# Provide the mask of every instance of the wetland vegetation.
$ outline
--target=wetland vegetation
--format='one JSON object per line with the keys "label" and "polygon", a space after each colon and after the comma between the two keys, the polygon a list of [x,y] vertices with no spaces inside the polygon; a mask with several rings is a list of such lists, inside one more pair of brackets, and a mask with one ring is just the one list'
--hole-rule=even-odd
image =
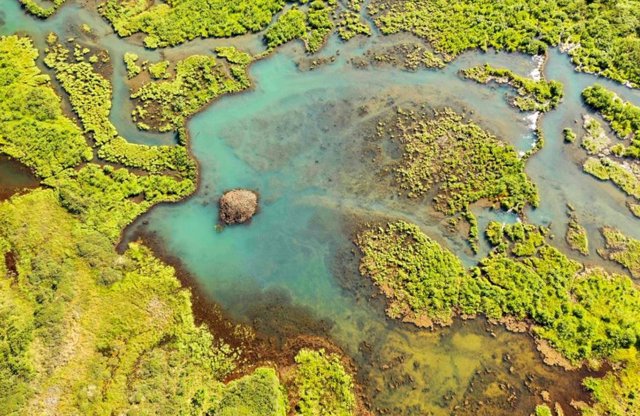
{"label": "wetland vegetation", "polygon": [[536,206],[539,198],[536,187],[524,172],[524,161],[512,146],[507,145],[471,122],[467,122],[459,115],[448,109],[436,113],[434,117],[423,117],[412,111],[406,112],[400,109],[396,120],[391,123],[391,134],[397,134],[397,139],[403,148],[403,156],[394,169],[399,186],[411,198],[423,197],[431,189],[437,186],[437,194],[433,196],[434,207],[439,211],[449,216],[461,216],[470,224],[469,239],[472,249],[477,250],[478,232],[476,219],[470,209],[471,205],[481,200],[485,200],[506,210],[521,212],[527,204]]}
{"label": "wetland vegetation", "polygon": [[[402,414],[640,415],[640,383],[640,238],[634,227],[640,214],[640,69],[640,3],[636,0],[584,1],[304,0],[133,0],[9,0],[0,14],[0,175],[0,219],[0,414],[159,414],[288,416]],[[583,199],[565,202],[549,193],[547,175],[559,175],[578,187],[580,170],[623,191],[593,180]],[[570,56],[575,69],[611,79],[572,85],[578,75],[546,76],[545,65],[555,45]],[[232,222],[247,224],[223,229],[214,222],[223,215],[224,190],[252,189]],[[562,161],[541,174],[531,161],[550,157],[542,132],[566,144]],[[289,72],[289,64],[306,53],[314,71]],[[615,208],[593,214],[585,207],[604,198]],[[501,335],[496,323],[534,339],[541,357],[523,335]],[[562,114],[551,132],[540,120]],[[473,319],[482,330],[477,334],[458,322]]]}
{"label": "wetland vegetation", "polygon": [[467,69],[462,71],[462,75],[466,78],[485,84],[493,82],[500,84],[507,84],[513,87],[517,91],[517,96],[509,98],[513,105],[522,111],[548,111],[556,107],[562,98],[563,94],[563,88],[562,84],[556,81],[536,80],[523,77],[516,74],[512,71],[508,69],[498,68],[493,68],[488,63],[483,66],[479,66]]}

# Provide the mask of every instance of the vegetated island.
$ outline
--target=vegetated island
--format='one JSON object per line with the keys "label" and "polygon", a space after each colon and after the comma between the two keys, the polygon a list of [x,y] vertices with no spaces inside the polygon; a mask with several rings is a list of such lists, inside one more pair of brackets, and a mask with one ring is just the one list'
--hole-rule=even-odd
{"label": "vegetated island", "polygon": [[[399,109],[395,118],[378,128],[379,135],[387,134],[402,146],[402,157],[391,167],[400,188],[411,198],[419,198],[428,195],[433,196],[433,205],[437,211],[451,217],[450,223],[455,226],[460,218],[464,219],[469,225],[468,238],[472,249],[477,252],[479,235],[477,221],[470,208],[473,203],[483,200],[500,207],[520,213],[526,205],[538,206],[539,198],[537,189],[524,171],[525,161],[513,147],[498,139],[472,122],[467,122],[458,114],[449,109],[440,110],[432,117],[424,117],[417,112]],[[434,196],[429,193],[433,188],[437,189]]]}
{"label": "vegetated island", "polygon": [[524,77],[516,74],[511,70],[500,68],[495,68],[487,64],[470,68],[460,71],[465,78],[484,84],[494,82],[498,84],[508,84],[516,90],[518,96],[510,97],[509,101],[512,105],[522,111],[537,111],[546,112],[555,108],[559,103],[563,96],[563,87],[561,83],[553,80],[547,81],[543,79],[537,80]]}
{"label": "vegetated island", "polygon": [[[584,171],[601,180],[605,181],[609,180],[635,201],[640,200],[640,143],[638,134],[640,134],[640,108],[619,98],[616,94],[597,84],[585,89],[582,93],[585,103],[601,114],[621,141],[612,145],[612,141],[606,134],[600,123],[595,119],[589,116],[585,116],[583,126],[586,133],[582,141],[582,146],[590,156],[583,164]],[[629,202],[631,210],[635,202]]]}
{"label": "vegetated island", "polygon": [[635,393],[640,387],[640,362],[637,352],[640,345],[640,320],[637,311],[640,306],[640,292],[629,277],[608,273],[598,268],[588,268],[568,258],[546,242],[545,229],[522,223],[511,224],[490,223],[485,233],[494,250],[470,270],[466,270],[455,255],[427,236],[415,225],[400,221],[391,223],[372,226],[359,233],[355,241],[362,253],[360,271],[377,285],[388,300],[387,314],[391,317],[414,323],[419,326],[449,325],[455,316],[470,318],[480,314],[505,323],[508,328],[521,329],[521,322],[534,337],[547,346],[543,350],[548,354],[555,349],[554,361],[570,367],[586,362],[591,366],[599,366],[602,361],[609,361],[616,369],[602,379],[586,378],[584,386],[591,391],[594,402],[593,406],[580,405],[584,415],[612,414],[627,415],[637,414],[640,399]]}

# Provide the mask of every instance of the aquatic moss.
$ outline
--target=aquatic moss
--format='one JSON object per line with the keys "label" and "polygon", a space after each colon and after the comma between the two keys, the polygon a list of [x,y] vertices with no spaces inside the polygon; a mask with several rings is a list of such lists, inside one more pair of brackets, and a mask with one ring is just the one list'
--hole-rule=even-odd
{"label": "aquatic moss", "polygon": [[537,405],[535,409],[535,416],[553,416],[553,414],[550,408],[546,405]]}
{"label": "aquatic moss", "polygon": [[194,55],[177,62],[174,79],[155,81],[149,81],[132,93],[131,97],[139,102],[133,114],[135,121],[144,123],[156,130],[163,131],[179,130],[185,123],[186,119],[200,110],[216,98],[222,95],[240,91],[249,87],[250,82],[246,74],[247,66],[250,61],[239,52],[233,53],[227,48],[220,51],[223,57],[229,56],[233,59],[239,60],[243,63],[230,63],[228,71],[223,60],[219,60],[212,56]]}
{"label": "aquatic moss", "polygon": [[97,155],[102,160],[132,168],[142,169],[150,173],[178,172],[182,177],[195,181],[197,173],[196,163],[184,146],[152,146],[130,143],[121,137],[117,137],[98,149]]}
{"label": "aquatic moss", "polygon": [[[400,187],[412,198],[423,197],[432,187],[437,190],[434,199],[435,208],[448,215],[462,214],[469,220],[474,221],[469,205],[481,200],[487,200],[507,210],[522,211],[527,204],[537,206],[539,198],[536,187],[530,180],[524,171],[525,165],[513,147],[499,140],[472,122],[465,122],[461,116],[450,110],[444,110],[431,118],[400,114],[394,128],[400,131],[399,140],[403,147],[403,156],[394,170]],[[472,249],[476,239],[472,238]]]}
{"label": "aquatic moss", "polygon": [[597,252],[605,258],[616,262],[627,268],[634,278],[640,278],[640,241],[626,236],[619,230],[609,227],[602,227],[601,232],[605,240],[605,247]]}
{"label": "aquatic moss", "polygon": [[[272,49],[295,39],[299,39],[303,40],[307,51],[313,53],[318,51],[325,43],[334,26],[331,15],[337,6],[337,0],[314,0],[309,5],[306,12],[294,6],[279,16],[278,20],[272,25],[267,30],[264,37],[268,47]],[[301,1],[301,3],[306,3],[306,1]]]}
{"label": "aquatic moss", "polygon": [[577,136],[575,132],[570,128],[565,128],[563,129],[563,133],[564,141],[567,143],[574,143],[577,138]]}
{"label": "aquatic moss", "polygon": [[140,32],[145,33],[144,45],[151,48],[174,46],[199,37],[227,37],[261,31],[267,27],[275,14],[285,6],[284,0],[258,0],[254,1],[238,0],[171,0],[161,3],[151,3],[144,1],[123,2],[119,0],[108,0],[98,5],[99,12],[111,23],[118,34],[124,37]]}
{"label": "aquatic moss", "polygon": [[629,209],[635,217],[636,217],[640,218],[640,204],[632,203],[630,201],[627,205]]}
{"label": "aquatic moss", "polygon": [[111,110],[112,84],[94,68],[94,64],[85,61],[69,62],[69,51],[53,37],[44,62],[56,72],[56,77],[68,95],[74,111],[78,116],[86,133],[92,138],[97,148],[97,155],[104,161],[120,164],[130,168],[142,169],[152,173],[162,173],[177,172],[184,179],[188,180],[191,184],[184,184],[184,189],[193,189],[196,172],[195,164],[185,148],[173,146],[149,146],[131,143],[119,136],[109,117]]}
{"label": "aquatic moss", "polygon": [[337,0],[312,0],[307,13],[307,32],[303,37],[307,51],[311,53],[317,52],[326,42],[334,27],[332,16],[337,7]]}
{"label": "aquatic moss", "polygon": [[543,232],[536,226],[521,223],[511,224],[490,223],[486,234],[495,249],[468,273],[462,272],[457,259],[423,234],[417,227],[400,222],[381,227],[371,228],[359,235],[356,241],[362,252],[360,273],[371,278],[380,286],[392,305],[399,294],[422,308],[419,313],[446,323],[452,312],[467,315],[483,314],[495,320],[507,316],[532,322],[532,329],[535,335],[546,340],[572,362],[577,363],[586,359],[605,359],[630,348],[637,347],[640,339],[640,320],[636,312],[640,304],[640,292],[628,277],[608,274],[602,269],[583,269],[582,265],[568,258],[546,242]]}
{"label": "aquatic moss", "polygon": [[583,167],[584,171],[603,181],[610,180],[623,191],[628,195],[635,197],[636,199],[640,199],[640,180],[637,173],[633,171],[630,165],[623,165],[607,157],[599,157],[601,158],[590,157],[584,162]]}
{"label": "aquatic moss", "polygon": [[554,109],[560,102],[563,96],[563,85],[557,81],[536,80],[520,76],[508,69],[502,68],[495,68],[488,64],[485,64],[460,71],[464,77],[475,81],[484,84],[495,82],[499,84],[507,84],[516,89],[517,96],[510,99],[511,103],[516,107],[522,111],[540,111],[545,112]]}
{"label": "aquatic moss", "polygon": [[36,64],[38,52],[29,38],[14,36],[0,37],[0,112],[2,116],[0,122],[0,151],[20,161],[34,170],[39,177],[48,177],[68,168],[74,167],[93,158],[93,154],[77,125],[63,114],[60,98],[56,95],[48,75],[43,74]]}
{"label": "aquatic moss", "polygon": [[9,270],[0,262],[0,314],[4,323],[0,338],[0,404],[3,412],[31,414],[117,414],[129,412],[145,414],[194,414],[237,415],[239,397],[252,415],[281,416],[285,414],[281,388],[272,369],[260,369],[226,386],[221,382],[237,365],[237,353],[219,339],[215,339],[207,329],[194,323],[189,292],[181,288],[173,269],[156,260],[150,251],[140,244],[131,244],[123,254],[116,253],[110,239],[80,221],[59,206],[55,190],[38,190],[0,205],[0,258],[8,252],[14,253],[17,263],[14,270]]}
{"label": "aquatic moss", "polygon": [[134,53],[126,52],[123,57],[124,62],[127,70],[127,77],[130,79],[136,77],[143,70],[137,63],[139,56]]}
{"label": "aquatic moss", "polygon": [[611,142],[604,130],[600,122],[594,118],[587,115],[583,116],[583,127],[585,131],[585,134],[582,139],[581,146],[586,150],[588,154],[599,154],[608,148]]}
{"label": "aquatic moss", "polygon": [[318,351],[303,348],[295,357],[296,367],[294,384],[297,390],[298,401],[296,405],[295,414],[301,416],[313,416],[323,414],[337,416],[350,416],[354,414],[355,406],[355,398],[353,390],[353,379],[345,370],[340,361],[340,357],[335,354],[326,353],[323,349]]}
{"label": "aquatic moss", "polygon": [[364,275],[370,277],[388,299],[387,313],[390,317],[414,323],[420,326],[430,326],[434,324],[447,324],[451,322],[459,295],[458,291],[466,272],[458,258],[453,254],[428,237],[417,226],[401,221],[384,226],[370,229],[358,235],[356,242],[363,254],[359,271]]}
{"label": "aquatic moss", "polygon": [[254,415],[277,416],[285,416],[287,412],[287,405],[282,387],[274,369],[270,368],[258,368],[253,373],[238,380],[234,380],[224,388],[220,397],[207,413],[212,416],[249,416]]}
{"label": "aquatic moss", "polygon": [[118,169],[108,166],[103,167],[93,164],[89,164],[79,170],[68,170],[45,180],[44,184],[57,190],[61,205],[70,212],[79,216],[82,222],[87,226],[94,228],[115,241],[119,238],[122,229],[129,224],[137,217],[159,202],[177,201],[192,193],[195,189],[194,182],[189,180],[178,180],[174,177],[162,175],[152,175],[138,176],[122,168]]}
{"label": "aquatic moss", "polygon": [[[47,0],[43,1],[37,0],[19,0],[20,2],[28,12],[38,17],[43,18],[47,18],[51,16],[64,4],[66,0]],[[48,7],[43,6],[42,3],[48,4]]]}
{"label": "aquatic moss", "polygon": [[148,71],[153,79],[162,79],[169,78],[170,74],[168,73],[168,69],[170,65],[169,61],[164,60],[148,65]]}
{"label": "aquatic moss", "polygon": [[[436,55],[422,44],[413,42],[402,42],[388,47],[383,47],[367,50],[364,55],[371,65],[375,65],[388,64],[392,66],[401,67],[410,71],[416,71],[419,67],[428,68],[443,68],[445,64],[441,57]],[[364,61],[354,61],[358,65],[363,65]]]}
{"label": "aquatic moss", "polygon": [[306,14],[301,10],[295,7],[293,7],[279,16],[277,20],[265,33],[265,40],[269,48],[274,48],[295,39],[301,38],[306,31]]}
{"label": "aquatic moss", "polygon": [[444,110],[432,118],[400,120],[398,126],[402,132],[400,140],[404,148],[403,160],[396,170],[398,180],[402,188],[407,190],[412,198],[420,196],[437,183],[441,185],[435,204],[444,212],[452,214],[467,211],[470,204],[484,198],[500,204],[504,209],[522,210],[526,204],[538,205],[538,197],[536,189],[524,172],[524,164],[513,147],[504,143],[471,122],[465,122],[462,117],[450,110]]}
{"label": "aquatic moss", "polygon": [[625,358],[625,362],[622,368],[615,372],[609,373],[604,378],[597,378],[589,377],[585,379],[583,383],[587,389],[591,393],[595,403],[591,406],[581,411],[584,416],[599,416],[603,415],[618,416],[636,416],[640,415],[640,375],[640,357],[637,356],[637,351],[633,350],[632,354],[627,354]]}
{"label": "aquatic moss", "polygon": [[579,223],[575,212],[571,211],[569,213],[569,220],[565,237],[566,241],[570,248],[579,252],[585,256],[589,254],[589,246],[587,230]]}
{"label": "aquatic moss", "polygon": [[111,108],[111,100],[112,88],[110,82],[94,70],[93,64],[85,61],[75,62],[69,59],[69,50],[59,43],[51,46],[45,57],[45,65],[55,70],[56,78],[69,96],[72,107],[82,123],[85,132],[99,145],[105,144],[114,138],[117,134],[116,128],[112,125],[109,119]]}
{"label": "aquatic moss", "polygon": [[582,92],[582,96],[586,104],[602,114],[603,117],[609,122],[612,129],[621,139],[631,139],[630,145],[621,152],[621,155],[636,158],[640,158],[640,108],[629,102],[624,101],[614,93],[606,89],[597,83],[596,85],[587,88]]}
{"label": "aquatic moss", "polygon": [[445,54],[451,59],[469,49],[479,48],[486,51],[490,48],[512,52],[518,51],[533,54],[543,54],[548,46],[564,45],[577,68],[582,71],[597,73],[621,82],[629,81],[633,85],[640,85],[640,68],[636,65],[640,51],[640,40],[635,23],[640,15],[637,0],[622,0],[614,2],[591,2],[580,0],[556,1],[510,0],[497,2],[488,0],[467,0],[452,2],[445,0],[374,0],[369,3],[368,9],[376,24],[385,35],[405,31],[429,41],[438,52]]}
{"label": "aquatic moss", "polygon": [[343,11],[340,15],[338,22],[338,34],[342,40],[347,41],[359,34],[367,36],[371,36],[371,29],[368,24],[364,21],[360,15],[352,11]]}

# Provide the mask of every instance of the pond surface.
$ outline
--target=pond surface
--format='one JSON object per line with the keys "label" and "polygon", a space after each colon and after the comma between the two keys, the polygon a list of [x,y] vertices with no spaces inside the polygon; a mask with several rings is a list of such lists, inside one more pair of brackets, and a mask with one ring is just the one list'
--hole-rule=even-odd
{"label": "pond surface", "polygon": [[0,202],[23,190],[38,187],[39,181],[27,167],[16,161],[2,155],[0,155]]}
{"label": "pond surface", "polygon": [[[491,414],[528,414],[546,389],[569,413],[568,402],[573,398],[584,399],[579,372],[566,373],[543,364],[529,336],[510,333],[480,320],[455,323],[452,327],[430,332],[386,320],[381,300],[357,271],[357,250],[351,241],[356,228],[365,222],[388,218],[410,220],[458,255],[471,267],[480,258],[471,254],[462,236],[448,233],[444,218],[434,214],[425,201],[409,201],[395,191],[390,177],[381,171],[393,152],[380,152],[389,146],[375,136],[375,122],[399,107],[452,108],[522,151],[529,149],[534,141],[530,114],[520,113],[507,104],[508,87],[484,86],[460,78],[458,70],[487,62],[527,75],[537,66],[531,57],[517,54],[465,53],[444,69],[411,72],[390,68],[357,69],[350,60],[368,50],[405,39],[375,37],[345,44],[333,39],[320,55],[337,57],[334,62],[307,72],[295,65],[304,55],[300,44],[291,45],[250,68],[255,85],[249,92],[222,98],[189,121],[193,152],[201,167],[201,183],[197,194],[182,203],[157,207],[128,231],[131,239],[141,231],[154,233],[170,255],[178,257],[216,303],[221,304],[234,318],[274,332],[284,324],[302,327],[308,317],[328,324],[332,338],[361,366],[360,378],[377,414],[406,415]],[[566,203],[572,203],[594,242],[599,242],[597,229],[605,224],[618,227],[640,239],[640,229],[625,207],[625,196],[611,184],[600,182],[582,172],[581,163],[586,156],[576,145],[563,144],[562,129],[569,126],[581,133],[581,115],[590,111],[581,104],[580,91],[597,81],[640,105],[640,93],[593,76],[574,72],[567,56],[551,49],[544,74],[565,84],[565,98],[559,108],[541,118],[547,146],[528,161],[527,171],[541,191],[541,206],[526,213],[529,221],[550,226],[561,248],[567,220]],[[28,32],[41,48],[48,31],[74,37],[80,24],[89,23],[96,36],[85,40],[110,51],[114,65],[114,104],[112,119],[122,135],[135,142],[151,144],[173,144],[174,136],[139,132],[132,123],[122,55],[131,50],[145,59],[158,60],[162,56],[116,36],[102,19],[72,2],[51,19],[36,24],[11,1],[3,7],[1,33]],[[217,199],[224,191],[238,187],[259,191],[261,210],[249,225],[218,229]],[[208,53],[223,40],[198,40],[164,52],[171,58],[193,53]],[[481,227],[491,220],[510,222],[519,220],[510,213],[475,208]],[[254,38],[246,37],[233,42],[255,53],[262,47]],[[603,263],[594,253],[586,262]]]}

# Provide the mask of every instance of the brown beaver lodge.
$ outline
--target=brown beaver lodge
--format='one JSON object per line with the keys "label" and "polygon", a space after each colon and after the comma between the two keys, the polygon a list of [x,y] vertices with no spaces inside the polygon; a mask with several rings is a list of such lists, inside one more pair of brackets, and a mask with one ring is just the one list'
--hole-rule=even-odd
{"label": "brown beaver lodge", "polygon": [[234,189],[223,194],[219,201],[219,214],[221,221],[227,224],[238,224],[243,223],[251,219],[256,214],[258,207],[258,194],[254,191],[243,189]]}

